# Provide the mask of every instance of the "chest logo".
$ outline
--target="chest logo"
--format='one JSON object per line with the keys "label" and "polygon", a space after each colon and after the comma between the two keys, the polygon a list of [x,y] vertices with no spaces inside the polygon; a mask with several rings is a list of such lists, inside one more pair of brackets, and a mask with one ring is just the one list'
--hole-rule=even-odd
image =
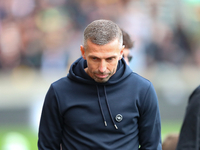
{"label": "chest logo", "polygon": [[124,117],[120,114],[117,114],[115,118],[115,119],[117,122],[121,122],[123,118]]}

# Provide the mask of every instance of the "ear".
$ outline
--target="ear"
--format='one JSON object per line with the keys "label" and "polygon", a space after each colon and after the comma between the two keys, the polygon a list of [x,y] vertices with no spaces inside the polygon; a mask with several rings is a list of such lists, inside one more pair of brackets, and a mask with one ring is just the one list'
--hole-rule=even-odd
{"label": "ear", "polygon": [[120,55],[119,60],[122,59],[123,53],[125,46],[126,45],[123,45],[121,50],[120,51]]}
{"label": "ear", "polygon": [[81,45],[80,48],[82,57],[86,60],[84,47]]}

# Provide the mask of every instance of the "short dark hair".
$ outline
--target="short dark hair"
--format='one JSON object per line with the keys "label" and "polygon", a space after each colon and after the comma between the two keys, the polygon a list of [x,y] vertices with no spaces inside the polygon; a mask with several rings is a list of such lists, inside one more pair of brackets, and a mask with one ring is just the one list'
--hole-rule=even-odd
{"label": "short dark hair", "polygon": [[131,39],[128,33],[126,32],[122,29],[121,29],[123,37],[123,46],[124,44],[125,48],[130,49],[133,47],[134,43]]}
{"label": "short dark hair", "polygon": [[99,45],[103,45],[107,44],[112,41],[116,39],[118,39],[120,45],[122,46],[122,33],[120,29],[117,24],[113,22],[110,20],[106,20],[100,19],[102,20],[96,20],[91,23],[85,28],[84,33],[84,46],[86,49],[87,45],[87,40],[89,40],[93,43]]}

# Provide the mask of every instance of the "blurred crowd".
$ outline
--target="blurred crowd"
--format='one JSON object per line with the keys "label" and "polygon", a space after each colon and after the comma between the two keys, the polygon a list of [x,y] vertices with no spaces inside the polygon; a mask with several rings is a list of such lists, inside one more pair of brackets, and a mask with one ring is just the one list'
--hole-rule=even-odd
{"label": "blurred crowd", "polygon": [[132,49],[133,61],[130,65],[133,69],[150,67],[158,64],[167,63],[177,66],[192,65],[200,67],[200,35],[199,31],[200,13],[200,3],[195,1],[183,0],[98,0],[0,0],[0,72],[11,72],[16,69],[33,69],[41,71],[56,70],[63,70],[67,72],[70,65],[80,54],[79,48],[82,43],[82,36],[84,28],[92,21],[98,19],[109,19],[119,24],[119,26],[129,33],[134,42],[134,48]]}

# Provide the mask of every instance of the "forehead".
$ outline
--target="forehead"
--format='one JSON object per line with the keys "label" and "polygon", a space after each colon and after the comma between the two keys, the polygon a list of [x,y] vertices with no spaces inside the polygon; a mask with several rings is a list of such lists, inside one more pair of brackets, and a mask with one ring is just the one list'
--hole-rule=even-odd
{"label": "forehead", "polygon": [[87,40],[87,46],[86,53],[106,53],[119,52],[121,47],[119,42],[118,39],[116,39],[107,44],[103,45],[98,45],[93,43],[89,40]]}

